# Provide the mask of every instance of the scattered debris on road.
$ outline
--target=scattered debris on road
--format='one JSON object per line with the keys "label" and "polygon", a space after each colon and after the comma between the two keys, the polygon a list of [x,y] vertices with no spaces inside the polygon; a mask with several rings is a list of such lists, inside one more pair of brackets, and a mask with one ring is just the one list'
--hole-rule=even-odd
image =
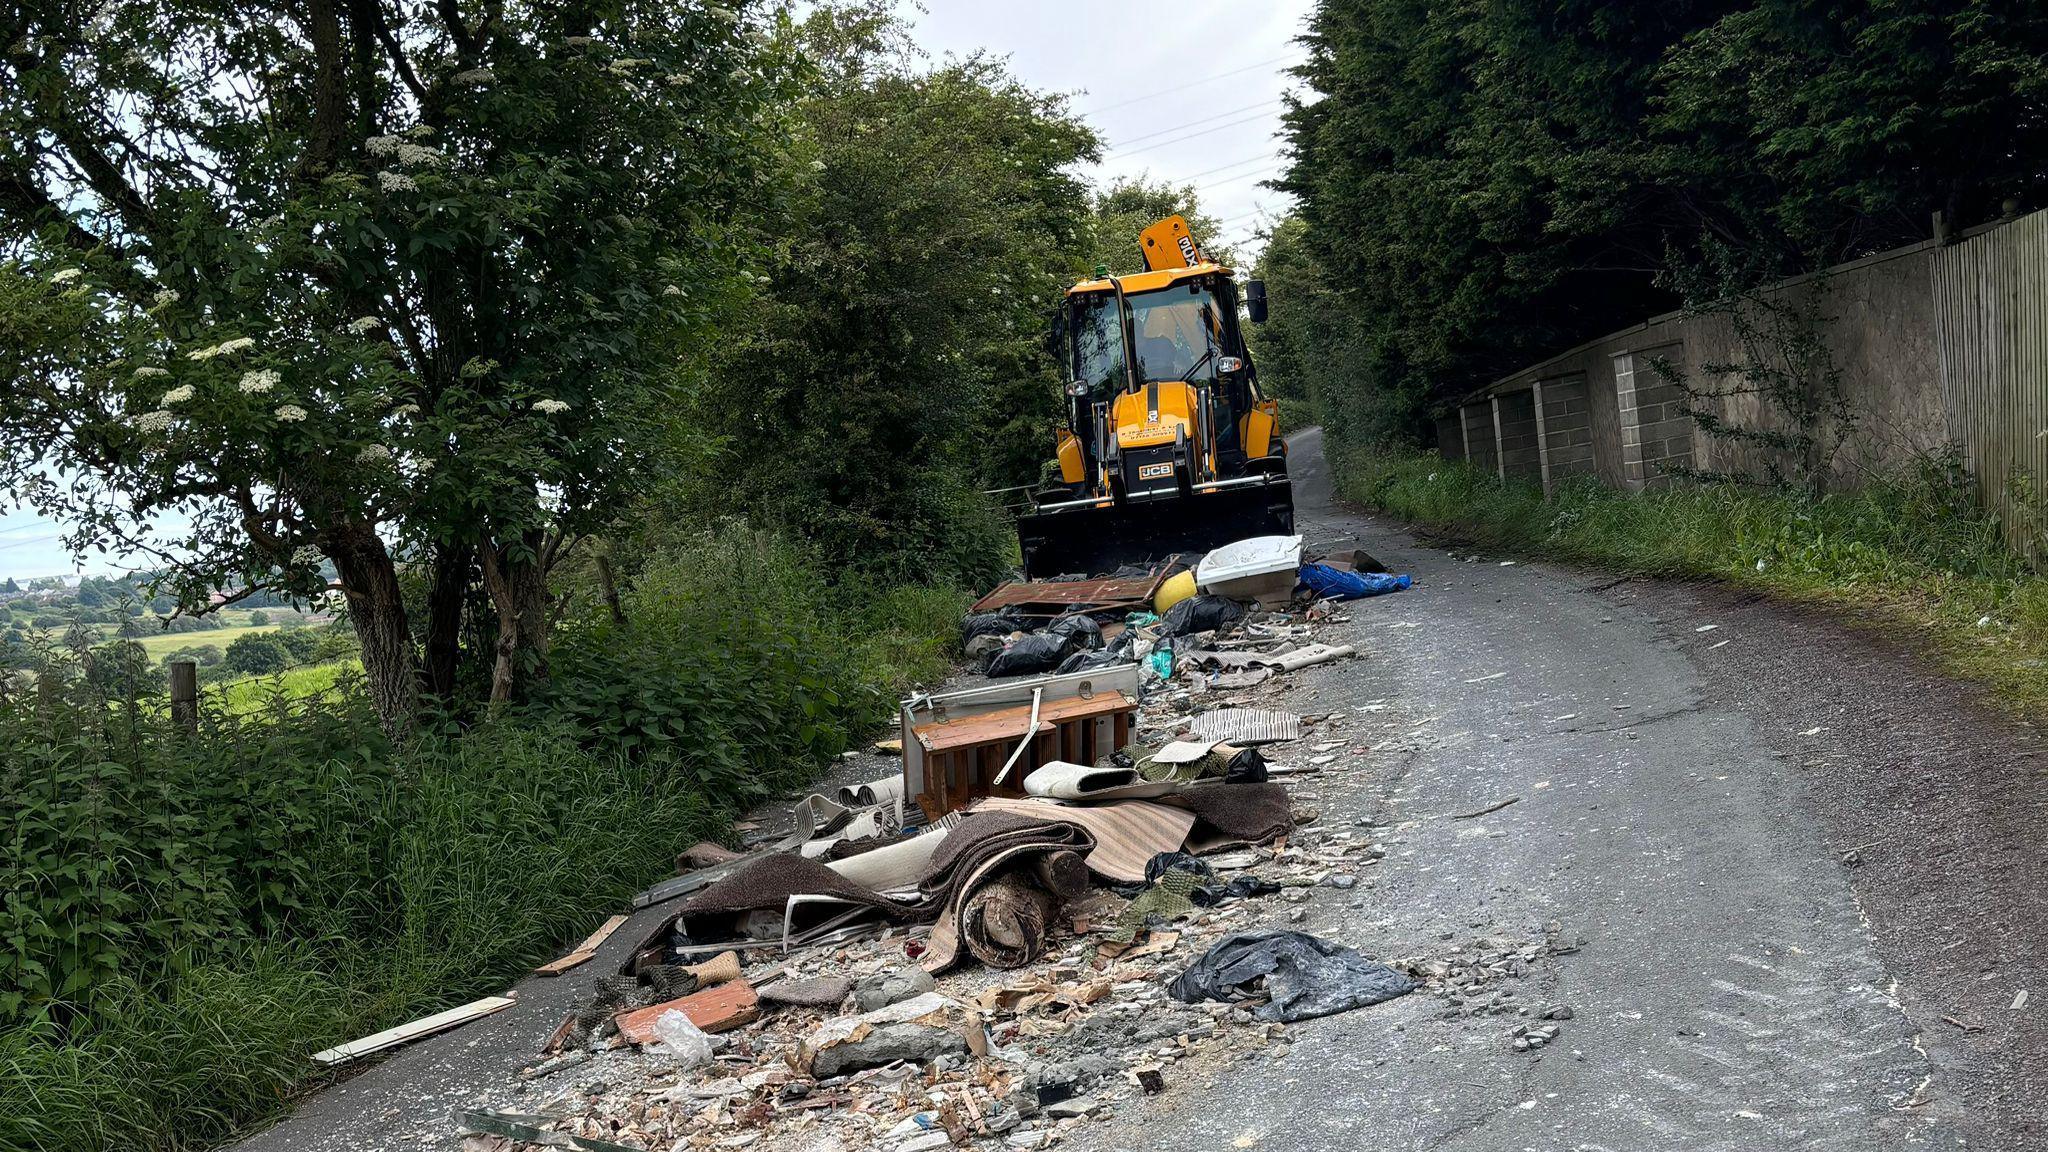
{"label": "scattered debris on road", "polygon": [[[1337,601],[1410,586],[1363,555],[1303,563],[1297,538],[1213,567],[1221,587],[1175,580],[1185,562],[1083,579],[1004,585],[962,621],[963,642],[992,678],[951,691],[913,695],[899,711],[901,773],[798,801],[786,833],[760,832],[747,852],[700,845],[678,859],[682,873],[635,900],[677,902],[620,967],[592,977],[590,1000],[564,1020],[519,1078],[458,1113],[472,1152],[532,1144],[593,1149],[778,1148],[911,1151],[967,1144],[1040,1149],[1131,1099],[1174,1094],[1180,1066],[1203,1054],[1285,1057],[1285,1025],[1426,990],[1460,1010],[1520,1010],[1505,989],[1490,1000],[1479,989],[1543,954],[1541,945],[1466,951],[1452,960],[1376,958],[1359,946],[1260,922],[1303,920],[1312,891],[1351,892],[1387,852],[1368,833],[1323,827],[1308,795],[1321,774],[1361,768],[1371,742],[1345,738],[1342,715],[1304,715],[1271,706],[1288,677],[1359,653],[1314,639],[1321,624],[1348,621]],[[596,935],[550,966],[560,973],[587,962],[603,939]],[[1317,752],[1273,761],[1271,750],[1309,739]]]}

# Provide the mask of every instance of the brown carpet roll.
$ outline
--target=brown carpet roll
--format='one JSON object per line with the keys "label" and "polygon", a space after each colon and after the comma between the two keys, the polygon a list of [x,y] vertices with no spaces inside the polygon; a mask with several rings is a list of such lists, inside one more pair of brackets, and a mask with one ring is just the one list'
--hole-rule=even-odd
{"label": "brown carpet roll", "polygon": [[960,915],[959,933],[969,953],[989,966],[1000,969],[1016,969],[1034,962],[1044,951],[1047,934],[1058,902],[1054,895],[1036,884],[1029,876],[1029,869],[1016,869],[978,886],[967,899]]}

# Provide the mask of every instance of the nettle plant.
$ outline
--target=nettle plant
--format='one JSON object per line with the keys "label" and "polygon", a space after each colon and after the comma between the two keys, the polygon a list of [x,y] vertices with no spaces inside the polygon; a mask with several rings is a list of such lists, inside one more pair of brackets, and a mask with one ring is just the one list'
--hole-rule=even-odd
{"label": "nettle plant", "polygon": [[[223,588],[317,595],[330,565],[359,634],[373,702],[394,730],[417,708],[420,662],[396,576],[400,562],[430,569],[436,597],[460,599],[476,575],[496,609],[493,700],[514,699],[544,667],[551,616],[546,574],[647,466],[683,382],[681,364],[738,282],[734,218],[771,194],[767,175],[796,73],[766,21],[742,4],[177,0],[22,4],[0,17],[0,304],[0,455],[10,491],[76,526],[72,545],[140,556],[164,572],[189,611]],[[428,651],[453,652],[462,613],[432,604]]]}

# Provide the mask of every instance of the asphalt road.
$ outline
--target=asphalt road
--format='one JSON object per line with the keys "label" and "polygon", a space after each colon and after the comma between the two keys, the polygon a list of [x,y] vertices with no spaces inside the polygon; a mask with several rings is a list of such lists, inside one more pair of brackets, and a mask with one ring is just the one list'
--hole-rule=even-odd
{"label": "asphalt road", "polygon": [[[1284,1057],[1247,1059],[1071,1132],[1060,1147],[1113,1149],[1609,1150],[1613,1152],[2048,1148],[2042,1101],[2048,1097],[2048,912],[2048,809],[2033,731],[1996,714],[1876,637],[1721,589],[1631,581],[1422,544],[1401,528],[1337,506],[1314,430],[1294,437],[1300,525],[1313,545],[1355,541],[1418,582],[1413,590],[1355,605],[1344,636],[1364,657],[1295,673],[1286,702],[1304,712],[1344,710],[1373,747],[1360,770],[1313,789],[1324,822],[1371,821],[1389,855],[1355,891],[1320,890],[1299,927],[1385,956],[1452,955],[1484,936],[1540,944],[1553,921],[1582,948],[1540,960],[1509,986],[1524,1003],[1573,1009],[1555,1044],[1537,1054],[1510,1050],[1511,1016],[1461,1017],[1426,993],[1290,1028]],[[512,1077],[586,983],[578,980],[524,982],[518,1008],[412,1047],[303,1102],[290,1118],[243,1143],[250,1151],[450,1148],[446,1109]],[[617,963],[655,918],[643,912],[589,970]],[[2022,987],[2034,1003],[2008,1009]]]}
{"label": "asphalt road", "polygon": [[[2041,778],[2029,731],[1988,712],[1863,635],[1709,588],[1646,584],[1421,545],[1405,530],[1336,506],[1315,430],[1294,439],[1300,527],[1312,546],[1353,540],[1417,581],[1413,590],[1356,605],[1348,636],[1365,658],[1302,672],[1289,702],[1300,712],[1349,710],[1376,742],[1361,778],[1319,796],[1324,821],[1378,823],[1388,855],[1368,888],[1319,896],[1302,928],[1384,957],[1445,954],[1483,935],[1538,942],[1552,921],[1584,947],[1537,963],[1517,987],[1527,1004],[1573,1008],[1556,1042],[1537,1054],[1510,1049],[1511,1016],[1446,1017],[1444,1000],[1423,994],[1293,1027],[1282,1058],[1252,1058],[1093,1129],[1074,1147],[1196,1149],[1575,1150],[1725,1152],[2048,1147],[2042,1124],[2043,1033],[2036,1012],[2007,1010],[2019,987],[2043,995],[2041,865]],[[1928,852],[1922,808],[1880,777],[1887,767],[1939,783],[1922,791],[1983,793],[1946,818],[1950,851]],[[1891,839],[1843,860],[1874,823]],[[1990,925],[1956,900],[1996,900]],[[1513,796],[1517,802],[1484,816],[1457,819]],[[1859,885],[1885,902],[1865,908]]]}

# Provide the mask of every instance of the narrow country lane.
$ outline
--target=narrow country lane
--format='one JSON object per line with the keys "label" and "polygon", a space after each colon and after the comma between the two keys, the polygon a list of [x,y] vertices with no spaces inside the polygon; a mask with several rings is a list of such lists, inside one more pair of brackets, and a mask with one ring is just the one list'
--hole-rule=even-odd
{"label": "narrow country lane", "polygon": [[[1383,955],[1451,954],[1482,936],[1541,944],[1551,923],[1582,948],[1536,961],[1514,994],[1534,1010],[1565,1004],[1573,1013],[1547,1050],[1513,1051],[1514,1014],[1468,1017],[1427,994],[1296,1026],[1274,1048],[1128,1111],[1081,1143],[1103,1148],[1716,1150],[2041,1147],[2042,1029],[2006,1008],[2016,989],[2042,982],[2039,950],[1983,955],[2040,928],[2039,835],[1994,819],[1975,848],[2023,855],[2028,868],[2001,879],[1975,867],[1950,881],[1956,899],[2000,898],[2018,927],[1974,926],[1934,892],[1914,895],[1910,913],[1862,905],[1851,878],[1894,870],[1900,852],[1879,853],[1855,871],[1842,860],[1860,818],[1898,822],[1906,835],[1927,821],[1858,811],[1826,766],[1869,767],[1830,733],[1857,723],[1845,714],[1797,731],[1799,697],[1825,694],[1829,673],[1782,665],[1775,699],[1742,699],[1739,662],[1792,645],[1810,666],[1839,665],[1862,641],[1712,589],[1628,588],[1590,574],[1452,555],[1336,505],[1316,430],[1294,439],[1302,529],[1312,546],[1351,539],[1418,581],[1414,591],[1357,605],[1345,636],[1365,657],[1300,674],[1286,701],[1300,712],[1349,711],[1350,744],[1374,748],[1350,773],[1324,777],[1310,801],[1324,821],[1372,825],[1389,855],[1358,890],[1320,890],[1301,928]],[[1976,747],[1941,743],[1941,724],[1895,727],[1898,742],[1932,740],[1960,779],[2031,762],[2031,733],[1988,716],[1973,719]],[[1891,707],[1963,708],[1932,687]],[[1928,935],[1943,927],[1947,953],[1923,964]],[[1889,678],[1863,687],[1887,700],[1903,685]]]}

